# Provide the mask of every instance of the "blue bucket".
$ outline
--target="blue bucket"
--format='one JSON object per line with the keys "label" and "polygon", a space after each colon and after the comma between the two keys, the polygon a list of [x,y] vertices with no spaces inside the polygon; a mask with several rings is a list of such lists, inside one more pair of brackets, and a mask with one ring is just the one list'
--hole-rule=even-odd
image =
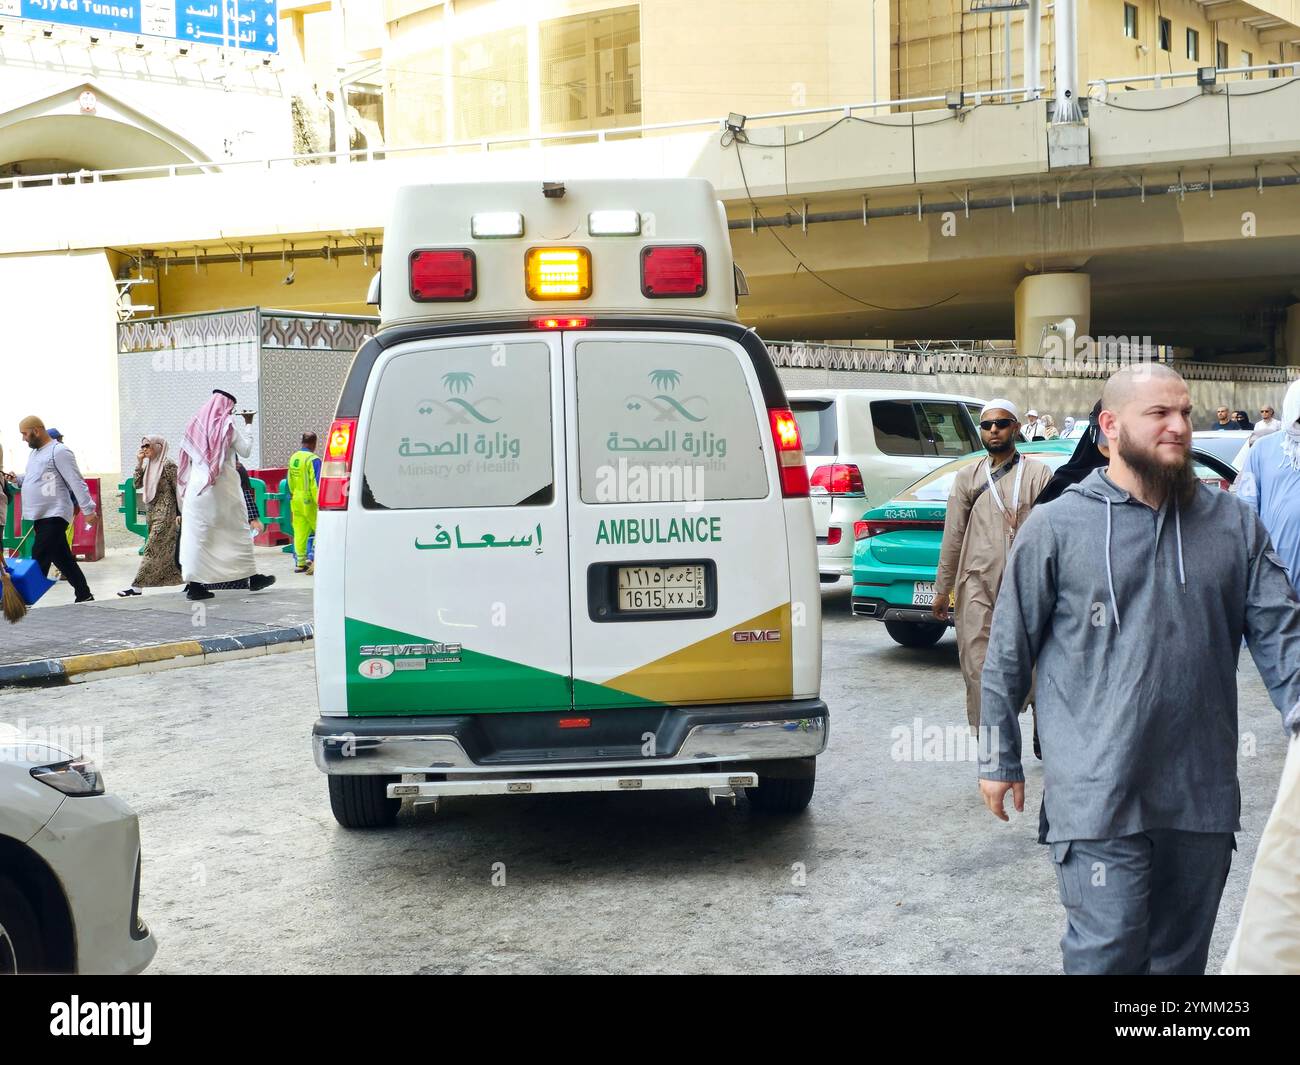
{"label": "blue bucket", "polygon": [[56,583],[42,574],[37,562],[32,559],[12,558],[4,561],[16,590],[27,605],[34,605]]}

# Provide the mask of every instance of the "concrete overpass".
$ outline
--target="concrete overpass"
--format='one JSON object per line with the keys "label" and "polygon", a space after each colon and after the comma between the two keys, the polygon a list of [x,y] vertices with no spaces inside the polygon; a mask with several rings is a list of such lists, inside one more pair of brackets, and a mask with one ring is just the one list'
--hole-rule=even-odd
{"label": "concrete overpass", "polygon": [[[1300,80],[1289,66],[1246,79],[1220,72],[1214,85],[1093,85],[1068,138],[1052,122],[1051,101],[993,96],[922,100],[920,110],[866,104],[747,120],[739,136],[719,121],[595,134],[585,143],[538,138],[392,151],[382,158],[257,160],[245,163],[166,163],[152,169],[0,181],[0,342],[7,352],[55,352],[59,380],[84,382],[101,400],[73,400],[73,416],[115,438],[116,410],[90,407],[115,393],[116,278],[145,277],[130,297],[167,315],[249,305],[365,314],[364,294],[382,251],[382,230],[394,188],[414,182],[692,175],[711,179],[731,216],[734,249],[751,287],[740,314],[768,336],[799,338],[1010,338],[1029,356],[1039,352],[1047,324],[1069,320],[1078,334],[1148,337],[1209,361],[1300,362]],[[55,408],[23,399],[16,411]]]}

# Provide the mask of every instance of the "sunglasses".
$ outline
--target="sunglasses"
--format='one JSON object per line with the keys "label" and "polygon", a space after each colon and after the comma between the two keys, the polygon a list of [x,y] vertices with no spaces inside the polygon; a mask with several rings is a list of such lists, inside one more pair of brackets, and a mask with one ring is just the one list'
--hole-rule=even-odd
{"label": "sunglasses", "polygon": [[1012,418],[1001,418],[1000,419],[984,420],[979,423],[979,427],[984,431],[988,431],[994,428],[1005,429],[1014,423]]}
{"label": "sunglasses", "polygon": [[1260,413],[1271,416],[1273,414],[1273,410],[1269,408],[1260,409]]}

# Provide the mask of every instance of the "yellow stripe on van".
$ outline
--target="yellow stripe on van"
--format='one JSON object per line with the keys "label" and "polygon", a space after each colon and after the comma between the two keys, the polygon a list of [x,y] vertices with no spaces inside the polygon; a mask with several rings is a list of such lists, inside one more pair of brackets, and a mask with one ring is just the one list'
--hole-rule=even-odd
{"label": "yellow stripe on van", "polygon": [[656,702],[670,704],[724,702],[789,698],[793,693],[793,672],[790,603],[786,603],[772,610],[727,627],[699,641],[605,682],[603,686]]}

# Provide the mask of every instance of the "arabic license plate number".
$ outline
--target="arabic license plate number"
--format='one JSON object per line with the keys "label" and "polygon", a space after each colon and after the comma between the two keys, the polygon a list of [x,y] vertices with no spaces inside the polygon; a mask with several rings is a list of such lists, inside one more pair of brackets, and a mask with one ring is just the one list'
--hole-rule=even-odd
{"label": "arabic license plate number", "polygon": [[618,611],[623,612],[664,612],[701,610],[706,607],[704,565],[632,566],[618,568]]}
{"label": "arabic license plate number", "polygon": [[934,582],[914,582],[914,586],[912,602],[914,606],[932,606],[934,602],[935,592],[935,587]]}

